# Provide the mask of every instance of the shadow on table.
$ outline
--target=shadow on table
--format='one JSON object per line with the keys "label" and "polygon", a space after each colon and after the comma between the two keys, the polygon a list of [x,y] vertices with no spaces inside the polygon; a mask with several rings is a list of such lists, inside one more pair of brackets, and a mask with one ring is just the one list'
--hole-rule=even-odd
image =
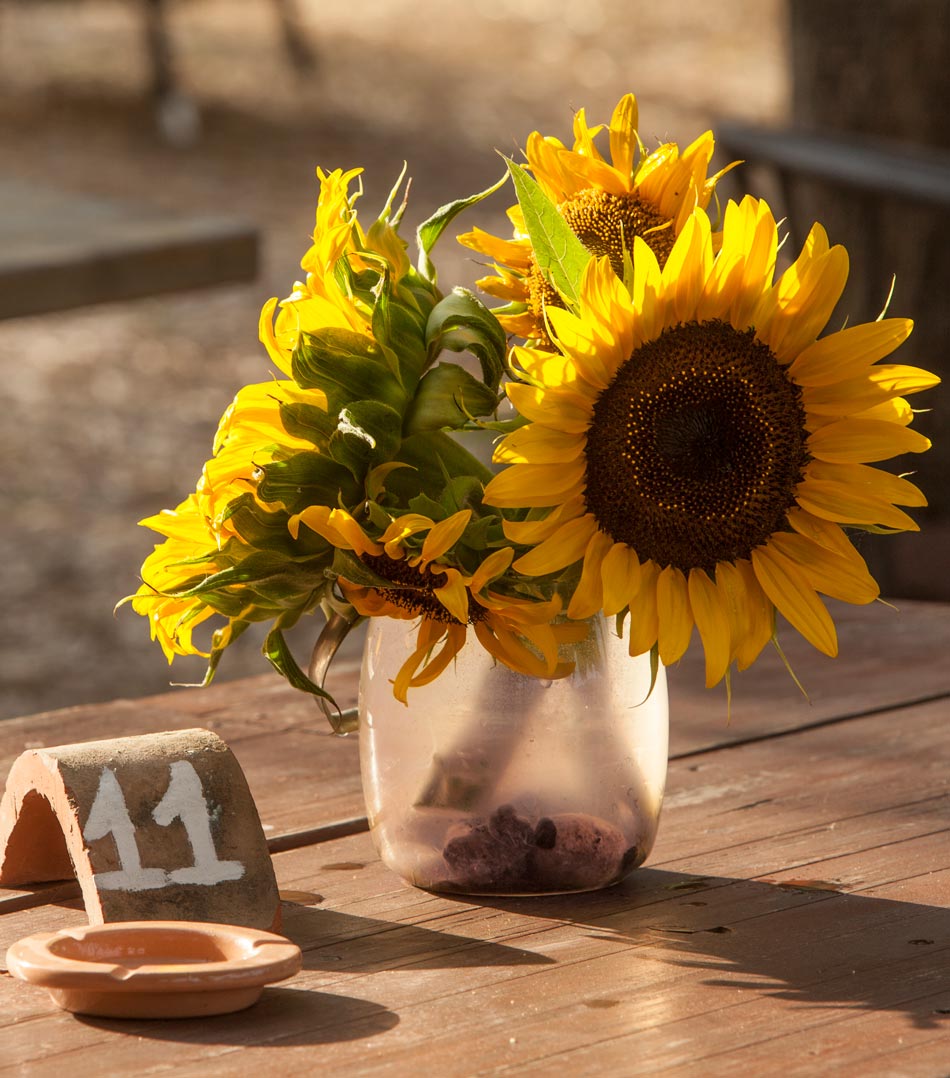
{"label": "shadow on table", "polygon": [[684,969],[709,971],[703,985],[739,989],[813,1008],[901,1012],[919,1029],[937,1028],[950,1017],[950,909],[834,891],[835,881],[803,880],[775,882],[696,876],[644,868],[622,884],[602,892],[541,898],[460,900],[467,902],[589,929],[590,939],[634,941],[653,960]]}
{"label": "shadow on table", "polygon": [[334,972],[369,972],[410,966],[415,969],[469,968],[495,966],[542,966],[555,964],[552,958],[507,945],[425,928],[344,913],[337,910],[285,906],[282,932],[302,948],[304,969]]}
{"label": "shadow on table", "polygon": [[[267,1046],[283,1047],[297,1045],[326,1044],[367,1038],[394,1028],[399,1022],[399,1016],[382,1005],[354,997],[317,991],[279,987],[266,987],[259,1002],[246,1012],[246,1019],[234,1014],[173,1021],[134,1022],[77,1016],[80,1021],[95,1028],[152,1039],[206,1045]],[[213,1060],[208,1064],[213,1074]]]}

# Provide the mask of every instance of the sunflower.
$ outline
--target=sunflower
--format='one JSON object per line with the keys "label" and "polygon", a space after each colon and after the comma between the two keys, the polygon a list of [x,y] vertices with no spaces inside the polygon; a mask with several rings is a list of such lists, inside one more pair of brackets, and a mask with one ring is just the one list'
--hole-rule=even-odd
{"label": "sunflower", "polygon": [[377,540],[372,539],[357,520],[345,510],[314,505],[290,520],[291,533],[296,537],[302,523],[339,549],[352,551],[375,577],[392,585],[358,583],[341,576],[338,582],[345,597],[361,616],[419,621],[415,648],[394,680],[394,696],[406,704],[408,689],[426,684],[438,677],[465,645],[469,628],[486,651],[512,670],[538,677],[555,678],[569,675],[573,665],[558,661],[558,648],[581,639],[585,629],[565,622],[552,624],[560,611],[560,599],[541,601],[497,594],[487,587],[508,571],[514,553],[510,546],[493,551],[470,574],[437,561],[458,542],[471,518],[471,510],[461,510],[438,522],[418,513],[408,513],[394,519]]}
{"label": "sunflower", "polygon": [[[727,168],[709,178],[707,172],[714,148],[713,134],[709,130],[681,152],[676,143],[666,143],[646,155],[638,134],[638,108],[634,94],[626,94],[615,107],[609,126],[610,163],[604,158],[593,141],[602,127],[589,128],[582,108],[575,116],[573,149],[568,148],[556,138],[532,132],[526,146],[527,164],[545,195],[555,204],[570,228],[592,254],[608,257],[615,274],[623,278],[625,257],[638,235],[651,246],[662,268],[677,237],[695,206],[706,207],[718,180]],[[495,311],[506,331],[551,349],[543,315],[547,306],[563,306],[562,301],[537,264],[519,206],[507,212],[514,227],[513,239],[504,240],[477,228],[457,238],[462,244],[495,260],[498,274],[483,278],[477,283],[486,293],[508,301],[509,306]]]}
{"label": "sunflower", "polygon": [[510,465],[488,484],[485,501],[496,506],[550,509],[506,524],[508,540],[534,547],[514,562],[515,570],[534,576],[582,566],[566,613],[573,618],[630,611],[630,654],[654,648],[665,665],[680,659],[696,626],[705,651],[707,686],[719,683],[734,659],[741,671],[773,636],[776,610],[819,650],[833,656],[838,651],[834,624],[818,593],[857,604],[875,600],[879,589],[842,527],[917,531],[917,525],[899,506],[924,506],[927,500],[911,482],[869,465],[892,457],[929,448],[929,440],[911,429],[907,395],[937,384],[936,376],[914,367],[878,363],[900,345],[913,329],[909,319],[887,318],[821,336],[848,276],[848,255],[815,224],[797,260],[775,281],[777,222],[766,204],[749,197],[727,206],[719,251],[715,253],[708,216],[699,209],[686,221],[663,269],[647,241],[634,239],[632,295],[615,275],[607,259],[591,260],[583,276],[577,312],[550,308],[548,315],[559,351],[513,350],[526,381],[508,386],[509,400],[529,423],[498,444],[495,461]]}
{"label": "sunflower", "polygon": [[289,296],[280,302],[275,296],[264,303],[259,322],[260,338],[274,363],[286,374],[291,374],[291,358],[301,333],[330,328],[369,334],[372,310],[360,302],[347,284],[347,274],[338,272],[342,265],[355,272],[366,265],[367,253],[376,254],[399,274],[407,272],[408,264],[403,244],[383,220],[375,224],[368,240],[358,221],[354,205],[361,191],[350,192],[351,184],[364,170],[356,168],[344,172],[340,168],[329,173],[316,169],[320,187],[312,244],[300,262],[306,273],[305,281],[296,281]]}
{"label": "sunflower", "polygon": [[223,567],[215,562],[215,537],[196,494],[192,494],[173,511],[165,511],[139,523],[165,534],[165,538],[144,561],[141,571],[142,583],[136,593],[122,602],[130,602],[134,611],[148,619],[151,639],[159,643],[169,664],[178,655],[209,655],[194,643],[192,635],[195,627],[216,613],[196,597],[177,594],[188,590],[197,581]]}

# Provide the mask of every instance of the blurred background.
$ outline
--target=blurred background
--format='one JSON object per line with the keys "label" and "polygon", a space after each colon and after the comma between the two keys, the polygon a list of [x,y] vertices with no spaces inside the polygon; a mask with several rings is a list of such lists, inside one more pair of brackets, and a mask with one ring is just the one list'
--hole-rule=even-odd
{"label": "blurred background", "polygon": [[[0,320],[0,718],[97,700],[163,691],[171,681],[200,680],[203,664],[167,666],[141,617],[113,605],[137,587],[137,570],[157,538],[135,521],[180,501],[195,484],[220,416],[240,385],[267,379],[270,365],[256,335],[263,300],[289,292],[313,226],[315,167],[366,167],[362,215],[371,221],[406,160],[413,183],[404,235],[442,203],[485,188],[502,173],[495,149],[512,154],[532,129],[569,138],[573,110],[584,105],[591,120],[606,120],[619,96],[632,88],[640,100],[641,134],[648,145],[670,138],[686,143],[711,126],[729,136],[717,164],[742,155],[751,169],[725,192],[737,195],[746,181],[808,224],[816,214],[853,253],[853,279],[842,305],[854,321],[877,315],[898,272],[892,313],[915,315],[919,327],[902,361],[939,369],[947,336],[946,165],[950,126],[945,110],[950,16],[943,0],[865,3],[854,0],[583,0],[349,0],[38,0],[0,0],[0,183],[8,184],[0,213],[0,271],[16,237],[58,227],[26,194],[46,187],[101,206],[118,199],[189,222],[232,216],[258,235],[257,273],[209,287]],[[876,540],[864,550],[892,597],[950,598],[946,490],[950,437],[919,462],[917,480],[937,505],[921,513],[923,535]],[[855,175],[829,182],[821,167],[776,164],[759,135],[778,126],[865,140],[845,162]],[[861,157],[868,139],[872,149],[911,157],[934,183],[916,192],[878,190],[881,159]],[[481,272],[449,234],[435,251],[442,282],[472,284]],[[220,680],[269,671],[250,632],[221,663]],[[504,231],[504,192],[462,218],[460,224]],[[949,428],[936,391],[918,427],[935,439]],[[320,624],[307,618],[293,644],[303,662]]]}

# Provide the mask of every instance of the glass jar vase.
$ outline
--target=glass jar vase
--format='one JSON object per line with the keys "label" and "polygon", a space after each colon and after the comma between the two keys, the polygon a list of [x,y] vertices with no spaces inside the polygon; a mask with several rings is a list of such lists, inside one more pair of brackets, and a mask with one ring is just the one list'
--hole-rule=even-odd
{"label": "glass jar vase", "polygon": [[406,882],[428,890],[487,895],[523,895],[594,890],[618,882],[644,861],[655,839],[667,768],[668,706],[665,672],[661,666],[651,693],[649,656],[629,657],[625,643],[602,616],[591,619],[587,640],[571,648],[575,673],[556,681],[540,680],[508,670],[471,639],[451,666],[429,685],[410,689],[407,707],[394,698],[391,683],[416,644],[407,622],[382,617],[371,619],[365,643],[359,695],[361,772],[370,828],[382,861]]}

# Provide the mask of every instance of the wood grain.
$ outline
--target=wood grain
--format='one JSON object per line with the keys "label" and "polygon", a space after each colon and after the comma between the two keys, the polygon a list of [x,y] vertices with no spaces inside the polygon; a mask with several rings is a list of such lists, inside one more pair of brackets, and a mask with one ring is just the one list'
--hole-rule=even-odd
{"label": "wood grain", "polygon": [[[947,703],[935,701],[673,760],[658,846],[650,864],[623,885],[596,894],[539,899],[453,900],[405,887],[380,864],[365,833],[282,852],[274,857],[281,889],[300,900],[285,905],[285,931],[305,948],[304,972],[285,986],[271,988],[246,1019],[161,1023],[76,1020],[56,1011],[43,994],[0,977],[0,1036],[8,1056],[39,1076],[107,1055],[115,1073],[247,1074],[248,1070],[385,1075],[415,1074],[421,1062],[437,1074],[642,1074],[943,1075],[950,1045],[950,749]],[[77,909],[50,906],[0,917],[3,947],[25,933],[82,919]]]}

